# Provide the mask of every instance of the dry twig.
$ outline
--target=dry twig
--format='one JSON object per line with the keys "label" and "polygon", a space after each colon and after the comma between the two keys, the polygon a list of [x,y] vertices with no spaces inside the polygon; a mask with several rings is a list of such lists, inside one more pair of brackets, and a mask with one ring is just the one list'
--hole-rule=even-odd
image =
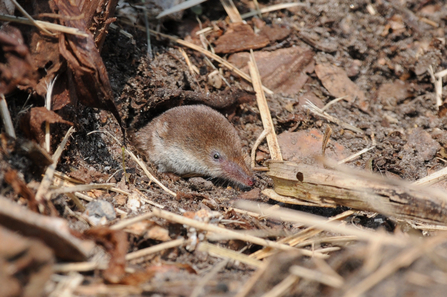
{"label": "dry twig", "polygon": [[[54,173],[56,169],[57,164],[60,157],[70,136],[76,131],[72,126],[67,132],[64,138],[53,155],[52,157],[53,161],[53,164],[49,165],[47,169],[39,187],[36,194],[36,200],[41,203],[44,199],[47,200],[50,198],[51,194],[49,191],[50,185],[52,184]],[[39,210],[43,213],[43,205],[39,203]]]}
{"label": "dry twig", "polygon": [[299,281],[299,277],[295,275],[289,274],[289,275],[276,285],[269,291],[263,294],[261,297],[279,297],[284,296],[287,292],[291,286],[292,286]]}
{"label": "dry twig", "polygon": [[320,229],[341,234],[356,236],[360,240],[371,242],[378,242],[385,245],[405,246],[409,243],[407,239],[388,235],[384,233],[371,231],[367,229],[360,229],[350,226],[342,225],[331,222],[318,216],[309,214],[304,212],[281,208],[277,210],[272,210],[267,204],[256,204],[252,202],[240,200],[236,204],[241,208],[260,213],[269,217],[284,221],[299,223]]}
{"label": "dry twig", "polygon": [[[60,25],[42,21],[35,21],[35,24],[36,23],[42,27],[47,29],[52,30],[63,33],[80,36],[87,37],[88,37],[88,34],[80,31],[79,29],[75,28],[68,27]],[[33,25],[33,22],[25,18],[5,15],[0,15],[0,21],[14,22],[23,24],[28,25]]]}
{"label": "dry twig", "polygon": [[152,211],[156,216],[163,218],[167,220],[186,225],[202,230],[214,232],[231,236],[236,239],[253,243],[258,245],[265,246],[288,251],[292,250],[301,252],[303,255],[310,256],[315,256],[325,258],[326,256],[319,253],[313,253],[310,251],[301,249],[297,249],[284,244],[282,244],[268,240],[265,240],[257,237],[239,233],[235,231],[227,229],[201,222],[191,219],[169,212],[154,208]]}
{"label": "dry twig", "polygon": [[200,242],[197,248],[199,251],[206,252],[214,256],[229,259],[247,264],[255,267],[258,268],[262,265],[262,262],[258,260],[249,257],[245,255],[235,251],[221,247],[205,242]]}
{"label": "dry twig", "polygon": [[[135,154],[126,148],[125,147],[125,152],[136,162],[143,170],[150,180],[157,184],[158,185],[165,191],[171,195],[175,197],[176,197],[176,193],[170,190],[166,187],[151,174],[147,168],[147,166],[140,159],[135,156]],[[88,135],[92,133],[104,133],[108,135],[113,139],[119,144],[121,143],[111,134],[107,131],[93,131],[88,133]],[[115,191],[117,190],[116,188]]]}
{"label": "dry twig", "polygon": [[235,23],[242,22],[242,18],[232,0],[220,0],[220,1],[228,15],[232,23]]}
{"label": "dry twig", "polygon": [[308,279],[319,282],[328,286],[339,288],[343,285],[344,282],[342,278],[326,274],[319,271],[313,270],[303,267],[295,265],[294,265],[290,267],[289,272],[294,275],[299,277]]}
{"label": "dry twig", "polygon": [[153,246],[127,254],[125,258],[128,261],[138,258],[144,257],[149,255],[155,253],[171,248],[183,245],[188,241],[183,238],[179,238],[179,239],[174,240],[167,242],[166,242]]}
{"label": "dry twig", "polygon": [[259,13],[265,13],[278,10],[285,9],[298,6],[308,6],[308,4],[306,3],[294,2],[296,3],[283,3],[267,7],[247,13],[241,15],[242,19],[245,19],[256,15]]}
{"label": "dry twig", "polygon": [[402,252],[396,257],[379,268],[374,272],[360,282],[356,284],[352,287],[345,293],[344,297],[356,297],[361,296],[367,291],[384,279],[401,268],[403,267],[407,267],[420,257],[425,253],[429,253],[432,249],[446,241],[446,237],[444,233],[435,237],[427,238],[424,242],[420,243],[416,243],[416,246],[410,248]]}
{"label": "dry twig", "polygon": [[[257,102],[264,129],[266,136],[269,149],[272,160],[283,161],[278,141],[276,135],[273,123],[268,105],[262,87],[262,85],[259,73],[253,53],[251,49],[250,61],[248,63],[249,68],[252,79],[253,86],[256,93]],[[254,154],[252,150],[252,159]]]}
{"label": "dry twig", "polygon": [[364,132],[360,129],[352,125],[346,123],[330,115],[323,111],[307,99],[305,106],[304,104],[304,108],[317,115],[322,117],[343,127],[352,131],[363,134]]}

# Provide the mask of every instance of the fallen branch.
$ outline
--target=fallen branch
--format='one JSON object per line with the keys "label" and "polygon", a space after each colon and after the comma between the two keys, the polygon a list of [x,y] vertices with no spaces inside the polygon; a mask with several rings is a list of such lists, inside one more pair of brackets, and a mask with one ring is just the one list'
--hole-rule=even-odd
{"label": "fallen branch", "polygon": [[331,170],[290,162],[273,162],[269,162],[269,170],[267,174],[274,180],[274,189],[277,194],[288,197],[288,202],[293,204],[293,199],[298,199],[296,204],[300,204],[299,200],[327,206],[343,205],[358,210],[373,211],[401,219],[414,219],[433,224],[447,225],[447,210],[445,206],[447,202],[446,195],[438,191],[419,188],[402,181],[393,181],[368,173],[354,170],[350,168],[341,172],[342,167],[338,170]]}

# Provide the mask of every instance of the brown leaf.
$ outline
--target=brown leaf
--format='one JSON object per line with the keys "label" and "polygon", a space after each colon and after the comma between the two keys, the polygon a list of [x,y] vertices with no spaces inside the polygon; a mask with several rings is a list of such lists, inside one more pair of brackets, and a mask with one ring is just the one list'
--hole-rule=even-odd
{"label": "brown leaf", "polygon": [[438,115],[439,117],[443,117],[447,115],[447,105],[444,101],[443,105],[440,106],[438,111]]}
{"label": "brown leaf", "polygon": [[411,95],[409,91],[410,87],[409,84],[400,80],[396,80],[392,83],[385,83],[381,85],[378,91],[378,95],[377,96],[381,103],[386,106],[395,106],[400,103]]}
{"label": "brown leaf", "polygon": [[138,271],[129,275],[127,275],[122,279],[120,283],[125,285],[136,286],[143,283],[147,282],[154,277],[161,267],[162,266],[152,266],[147,268],[143,271]]}
{"label": "brown leaf", "polygon": [[[317,156],[322,156],[322,150],[323,134],[316,129],[312,129],[295,132],[284,132],[278,135],[278,140],[284,160],[297,162],[298,163],[305,163],[309,164]],[[350,154],[349,150],[335,141],[331,140],[330,142],[330,147],[326,150],[326,154],[330,159],[341,160],[349,156]],[[321,165],[314,164],[317,166],[323,166]]]}
{"label": "brown leaf", "polygon": [[103,272],[104,279],[111,283],[116,283],[120,282],[123,278],[125,274],[126,261],[125,258],[128,248],[128,244],[127,235],[124,231],[120,230],[112,230],[106,227],[101,226],[95,227],[88,230],[83,234],[94,240],[99,244],[103,246],[110,255],[111,256],[108,268]]}
{"label": "brown leaf", "polygon": [[318,64],[315,68],[315,72],[322,83],[326,89],[330,92],[332,96],[337,97],[341,97],[346,96],[346,100],[351,102],[356,97],[359,103],[359,107],[363,110],[367,110],[368,106],[364,92],[351,80],[350,80],[345,71],[341,68],[334,65],[327,63],[323,64]]}
{"label": "brown leaf", "polygon": [[0,93],[5,94],[9,93],[15,89],[18,85],[22,85],[24,87],[33,87],[36,83],[36,74],[33,70],[31,57],[28,49],[24,43],[21,33],[18,29],[9,25],[5,25],[0,28],[0,45],[3,52],[2,63],[0,63]]}
{"label": "brown leaf", "polygon": [[34,139],[38,141],[38,143],[43,143],[44,139],[44,131],[43,123],[47,122],[51,124],[58,123],[73,125],[73,123],[65,120],[57,114],[55,112],[47,110],[45,107],[33,107],[27,115],[23,116],[20,120],[20,126],[26,136],[30,139]]}
{"label": "brown leaf", "polygon": [[[58,45],[58,40],[54,38],[48,38],[44,36],[37,30],[31,30],[28,37],[31,55],[34,62],[34,71],[41,74],[38,83],[34,88],[37,94],[43,97],[46,97],[48,83],[59,73],[64,63],[63,57],[60,55]],[[59,76],[60,81],[55,84],[55,89],[57,89],[62,80]],[[37,1],[36,6],[42,5],[44,1]]]}
{"label": "brown leaf", "polygon": [[157,225],[155,225],[148,229],[146,234],[147,238],[148,238],[165,242],[171,240],[168,229]]}
{"label": "brown leaf", "polygon": [[67,76],[67,72],[63,72],[57,79],[57,83],[54,84],[52,99],[52,104],[51,109],[55,111],[62,109],[65,106],[71,103],[71,98],[76,98],[76,91],[74,90],[74,86],[70,86]]}
{"label": "brown leaf", "polygon": [[275,25],[275,24],[271,27],[267,25],[262,27],[260,32],[258,33],[268,38],[270,42],[279,41],[284,39],[289,35],[291,31],[290,28],[285,27],[277,25]]}
{"label": "brown leaf", "polygon": [[215,42],[216,47],[214,49],[216,53],[233,53],[251,49],[257,49],[262,48],[269,44],[269,40],[264,36],[256,35],[252,29],[248,24],[238,23],[233,23],[229,25],[229,29]]}
{"label": "brown leaf", "polygon": [[260,198],[260,194],[261,192],[259,188],[255,188],[247,192],[245,192],[239,195],[238,198],[242,199],[251,200],[255,200]]}
{"label": "brown leaf", "polygon": [[[271,52],[255,52],[254,54],[261,78],[264,85],[273,91],[290,95],[298,94],[308,78],[305,72],[313,72],[314,67],[313,52],[304,48],[294,47],[293,48],[281,49]],[[247,63],[249,60],[249,53],[239,53],[231,56],[228,61],[248,74],[248,68]]]}

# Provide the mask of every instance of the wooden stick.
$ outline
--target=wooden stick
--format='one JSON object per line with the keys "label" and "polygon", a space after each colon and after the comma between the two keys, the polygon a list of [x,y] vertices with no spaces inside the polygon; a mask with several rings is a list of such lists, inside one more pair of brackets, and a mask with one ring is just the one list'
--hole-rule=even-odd
{"label": "wooden stick", "polygon": [[70,193],[82,191],[89,191],[95,189],[110,189],[116,184],[110,183],[106,183],[102,184],[89,184],[72,186],[62,187],[51,190],[51,194],[57,194]]}
{"label": "wooden stick", "polygon": [[272,160],[283,161],[278,141],[276,135],[273,123],[267,102],[262,87],[262,85],[259,73],[252,50],[251,51],[250,60],[248,63],[249,68],[252,79],[253,86],[256,92],[257,102],[261,117],[264,129],[269,132],[266,137],[271,157]]}
{"label": "wooden stick", "polygon": [[308,4],[306,3],[294,2],[296,3],[283,3],[263,8],[258,11],[259,10],[255,10],[241,15],[242,20],[243,19],[251,17],[256,15],[259,13],[265,13],[278,10],[284,9],[292,7],[301,6],[308,6]]}
{"label": "wooden stick", "polygon": [[54,36],[54,34],[50,32],[45,28],[35,21],[26,11],[16,0],[11,0],[16,7],[31,23],[38,28],[44,32],[52,36]]}

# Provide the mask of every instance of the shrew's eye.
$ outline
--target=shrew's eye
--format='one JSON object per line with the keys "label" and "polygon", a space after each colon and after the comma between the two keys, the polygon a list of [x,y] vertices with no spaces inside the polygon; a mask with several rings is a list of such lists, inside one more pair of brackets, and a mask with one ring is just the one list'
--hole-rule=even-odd
{"label": "shrew's eye", "polygon": [[220,155],[218,153],[214,153],[213,155],[213,159],[215,160],[219,160],[220,159]]}

